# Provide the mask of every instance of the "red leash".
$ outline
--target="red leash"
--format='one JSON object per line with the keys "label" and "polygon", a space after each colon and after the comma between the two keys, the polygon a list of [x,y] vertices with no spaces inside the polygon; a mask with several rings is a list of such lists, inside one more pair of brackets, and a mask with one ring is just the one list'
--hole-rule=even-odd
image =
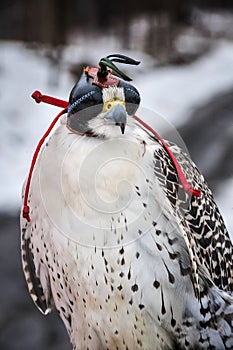
{"label": "red leash", "polygon": [[175,167],[178,174],[180,180],[184,189],[188,194],[193,195],[197,197],[200,197],[201,193],[201,191],[197,189],[195,189],[189,184],[188,183],[186,178],[177,160],[172,152],[169,148],[164,139],[151,127],[141,119],[137,116],[134,116],[135,120],[136,120],[147,129],[157,137],[158,139],[162,144],[162,145],[168,154],[172,161]]}
{"label": "red leash", "polygon": [[55,125],[56,123],[63,114],[67,112],[68,102],[55,98],[46,95],[42,95],[39,91],[35,91],[32,95],[32,99],[33,97],[37,103],[43,102],[51,104],[60,107],[64,108],[54,119],[45,133],[40,140],[37,146],[32,159],[30,168],[29,173],[26,184],[24,196],[23,216],[29,223],[30,221],[30,209],[28,203],[28,198],[30,186],[32,175],[37,158],[41,148],[45,140],[48,136]]}
{"label": "red leash", "polygon": [[[29,223],[31,219],[30,216],[30,209],[28,203],[28,198],[30,186],[32,175],[36,162],[38,155],[43,144],[45,140],[49,135],[56,123],[63,114],[67,112],[68,102],[66,101],[49,96],[41,94],[42,93],[38,91],[34,91],[32,95],[32,99],[33,97],[37,103],[43,102],[59,107],[64,108],[54,119],[45,133],[40,140],[37,146],[33,156],[26,184],[24,196],[23,216]],[[192,187],[187,181],[183,172],[179,164],[174,155],[162,137],[151,127],[141,119],[135,115],[134,117],[139,123],[153,134],[155,135],[158,140],[159,140],[171,159],[176,169],[179,178],[185,191],[189,194],[198,197],[201,195],[201,191]]]}

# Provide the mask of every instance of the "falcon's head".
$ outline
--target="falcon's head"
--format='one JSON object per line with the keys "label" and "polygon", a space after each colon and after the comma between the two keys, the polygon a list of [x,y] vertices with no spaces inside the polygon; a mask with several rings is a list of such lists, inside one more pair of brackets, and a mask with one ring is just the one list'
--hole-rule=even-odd
{"label": "falcon's head", "polygon": [[[107,137],[111,135],[119,135],[124,134],[125,128],[130,118],[135,114],[140,102],[140,95],[136,88],[127,82],[112,75],[112,69],[125,80],[131,80],[112,63],[113,60],[123,63],[136,64],[140,63],[122,55],[114,55],[114,59],[109,60],[112,55],[100,60],[100,67],[86,67],[80,79],[73,88],[70,94],[67,121],[67,126],[70,130],[79,134],[92,136]],[[106,67],[112,67],[111,71]]]}

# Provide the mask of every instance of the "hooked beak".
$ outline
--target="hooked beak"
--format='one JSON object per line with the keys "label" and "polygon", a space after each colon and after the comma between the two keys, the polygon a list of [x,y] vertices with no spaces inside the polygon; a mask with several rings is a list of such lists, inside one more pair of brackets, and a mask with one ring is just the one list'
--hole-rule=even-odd
{"label": "hooked beak", "polygon": [[108,102],[110,103],[108,104],[112,106],[109,112],[107,112],[104,118],[107,122],[108,123],[112,125],[116,125],[120,126],[120,127],[122,134],[124,134],[127,118],[127,116],[125,108],[123,104],[115,101],[111,102]]}

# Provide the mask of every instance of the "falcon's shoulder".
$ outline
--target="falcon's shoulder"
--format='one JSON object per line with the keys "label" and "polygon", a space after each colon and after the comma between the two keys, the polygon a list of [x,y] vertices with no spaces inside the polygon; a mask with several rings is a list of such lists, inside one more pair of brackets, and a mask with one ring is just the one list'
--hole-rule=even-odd
{"label": "falcon's shoulder", "polygon": [[201,197],[191,196],[185,192],[180,182],[175,168],[165,149],[161,147],[154,152],[154,167],[155,173],[165,193],[176,213],[189,231],[196,246],[196,253],[202,265],[206,267],[213,281],[219,288],[224,290],[233,291],[233,264],[232,257],[233,249],[231,241],[223,219],[215,202],[212,193],[203,176],[188,155],[183,150],[173,143],[168,142],[167,144],[175,156],[181,167],[185,175],[187,180],[193,187],[201,190]]}
{"label": "falcon's shoulder", "polygon": [[40,267],[35,260],[33,249],[33,245],[30,234],[31,230],[32,222],[27,223],[24,219],[21,219],[21,251],[22,263],[23,269],[29,292],[35,304],[42,313],[46,315],[51,311],[50,307],[51,301],[51,293],[49,281],[46,275],[45,271],[41,271]]}

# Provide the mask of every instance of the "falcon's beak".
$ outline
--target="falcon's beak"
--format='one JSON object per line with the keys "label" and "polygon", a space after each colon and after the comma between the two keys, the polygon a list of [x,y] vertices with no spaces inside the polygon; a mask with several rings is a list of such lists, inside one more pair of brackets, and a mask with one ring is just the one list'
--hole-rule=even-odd
{"label": "falcon's beak", "polygon": [[108,124],[115,125],[121,126],[120,127],[122,134],[124,134],[127,118],[127,115],[125,107],[125,103],[122,101],[117,100],[115,101],[109,101],[104,104],[104,109],[106,113],[104,117],[104,118]]}

